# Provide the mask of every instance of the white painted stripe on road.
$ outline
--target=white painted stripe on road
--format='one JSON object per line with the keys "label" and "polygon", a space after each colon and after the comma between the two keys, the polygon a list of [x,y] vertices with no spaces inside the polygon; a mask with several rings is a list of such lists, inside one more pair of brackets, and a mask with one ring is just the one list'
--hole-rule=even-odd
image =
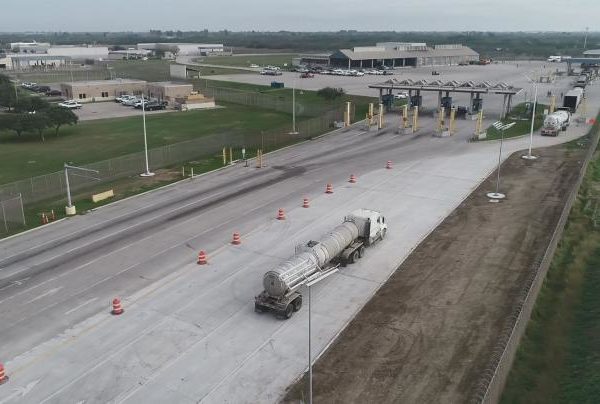
{"label": "white painted stripe on road", "polygon": [[44,293],[30,300],[25,303],[26,304],[32,303],[45,297],[53,295],[63,288],[62,286],[60,287],[51,289]]}
{"label": "white painted stripe on road", "polygon": [[65,315],[68,315],[72,313],[89,304],[98,299],[97,297],[94,297],[79,305],[65,312]]}

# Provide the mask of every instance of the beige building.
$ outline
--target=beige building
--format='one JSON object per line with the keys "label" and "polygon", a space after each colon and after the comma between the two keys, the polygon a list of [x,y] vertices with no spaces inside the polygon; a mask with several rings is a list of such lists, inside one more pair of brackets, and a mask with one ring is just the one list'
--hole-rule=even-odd
{"label": "beige building", "polygon": [[141,95],[145,93],[147,81],[128,79],[115,79],[113,80],[107,80],[85,81],[61,84],[61,90],[64,96],[68,99],[73,99],[82,102],[93,102],[114,100],[118,96],[125,94]]}
{"label": "beige building", "polygon": [[184,98],[191,94],[193,90],[192,84],[168,82],[156,82],[147,84],[146,93],[150,99],[157,99],[162,101],[166,101],[171,105],[175,103],[177,98]]}

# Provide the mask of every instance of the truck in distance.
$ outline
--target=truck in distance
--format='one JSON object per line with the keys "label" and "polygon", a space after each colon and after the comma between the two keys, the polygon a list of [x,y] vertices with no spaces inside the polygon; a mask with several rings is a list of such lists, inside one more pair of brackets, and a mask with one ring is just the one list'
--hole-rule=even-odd
{"label": "truck in distance", "polygon": [[563,102],[563,109],[568,109],[571,113],[575,113],[581,102],[583,98],[584,94],[584,90],[580,87],[576,87],[569,91],[564,95]]}
{"label": "truck in distance", "polygon": [[261,312],[272,311],[279,317],[289,319],[295,311],[299,311],[302,305],[302,296],[299,291],[302,286],[318,282],[338,271],[340,267],[355,262],[365,255],[365,248],[384,238],[387,231],[387,227],[384,216],[377,211],[365,209],[359,209],[345,217],[343,223],[339,225],[319,241],[310,241],[305,245],[297,249],[297,255],[265,273],[263,277],[263,285],[264,289],[255,299],[255,312]]}

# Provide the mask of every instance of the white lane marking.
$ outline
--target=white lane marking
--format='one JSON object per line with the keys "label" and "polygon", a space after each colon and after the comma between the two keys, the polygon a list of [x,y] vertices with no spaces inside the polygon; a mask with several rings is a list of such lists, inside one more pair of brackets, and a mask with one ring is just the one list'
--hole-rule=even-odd
{"label": "white lane marking", "polygon": [[94,297],[75,307],[71,309],[64,313],[66,315],[68,315],[72,313],[89,304],[98,299],[97,297]]}
{"label": "white lane marking", "polygon": [[44,293],[24,303],[27,304],[32,303],[45,297],[53,295],[63,288],[62,286],[60,287],[51,289]]}
{"label": "white lane marking", "polygon": [[40,379],[28,383],[26,386],[20,387],[16,387],[11,395],[8,396],[0,400],[0,404],[2,404],[6,403],[10,401],[14,398],[22,398],[26,395],[39,383]]}

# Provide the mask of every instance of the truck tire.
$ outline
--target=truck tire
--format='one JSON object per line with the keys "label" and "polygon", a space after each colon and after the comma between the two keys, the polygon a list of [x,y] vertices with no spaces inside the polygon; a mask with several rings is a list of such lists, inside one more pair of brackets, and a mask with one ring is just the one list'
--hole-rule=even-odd
{"label": "truck tire", "polygon": [[285,319],[290,319],[292,316],[294,312],[294,305],[292,304],[288,304],[285,309],[283,314]]}
{"label": "truck tire", "polygon": [[386,230],[385,228],[381,230],[380,239],[381,240],[383,240],[385,238],[387,229]]}
{"label": "truck tire", "polygon": [[366,247],[362,246],[358,249],[359,257],[362,258],[364,256],[365,252],[365,248]]}
{"label": "truck tire", "polygon": [[257,303],[255,303],[255,307],[254,308],[255,312],[259,313],[263,313],[265,310],[263,306]]}
{"label": "truck tire", "polygon": [[352,263],[354,263],[359,260],[360,256],[358,249],[352,253],[352,254],[350,259]]}
{"label": "truck tire", "polygon": [[303,301],[302,300],[302,296],[299,296],[293,301],[294,311],[297,312],[301,309]]}

